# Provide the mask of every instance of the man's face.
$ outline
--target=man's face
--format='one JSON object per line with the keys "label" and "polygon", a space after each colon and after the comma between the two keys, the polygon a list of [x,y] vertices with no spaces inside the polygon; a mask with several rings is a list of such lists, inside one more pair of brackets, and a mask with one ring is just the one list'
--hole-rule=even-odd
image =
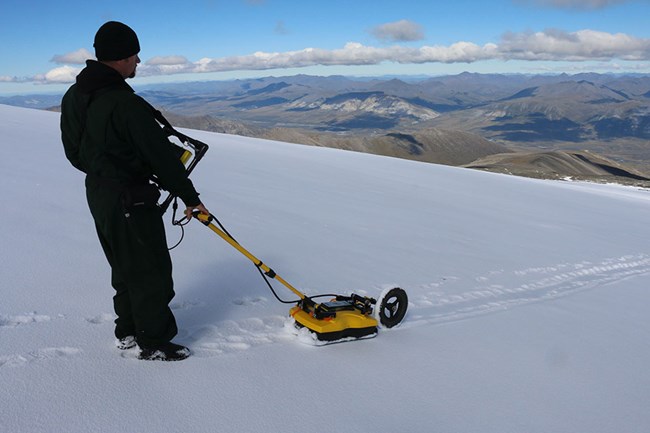
{"label": "man's face", "polygon": [[124,68],[125,78],[133,78],[136,76],[136,72],[137,64],[141,63],[140,62],[140,58],[137,54],[125,59],[125,63]]}
{"label": "man's face", "polygon": [[140,57],[136,54],[132,56],[121,60],[104,61],[104,63],[116,70],[124,79],[130,78],[134,78],[136,75],[136,70],[137,66],[140,62]]}
{"label": "man's face", "polygon": [[133,56],[123,59],[115,61],[109,62],[110,66],[117,70],[124,79],[130,78],[134,78],[136,76],[136,72],[137,64],[141,62],[137,54],[133,55]]}

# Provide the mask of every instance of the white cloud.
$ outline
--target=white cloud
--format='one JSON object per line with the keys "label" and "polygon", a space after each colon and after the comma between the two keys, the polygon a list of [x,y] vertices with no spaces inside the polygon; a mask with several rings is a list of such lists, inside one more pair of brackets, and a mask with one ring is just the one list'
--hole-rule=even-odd
{"label": "white cloud", "polygon": [[604,60],[608,59],[637,60],[650,60],[650,40],[637,38],[621,33],[614,34],[590,30],[585,30],[569,33],[558,30],[548,30],[544,32],[528,33],[511,33],[504,35],[499,51],[504,59],[567,61]]}
{"label": "white cloud", "polygon": [[[176,74],[296,68],[314,66],[335,66],[376,65],[386,62],[405,64],[446,63],[469,63],[487,60],[558,61],[650,61],[650,39],[637,38],[621,33],[614,34],[591,30],[581,30],[573,33],[552,29],[541,32],[507,33],[496,43],[489,43],[481,46],[471,42],[462,41],[446,46],[424,46],[417,48],[398,45],[386,47],[374,47],[351,42],[338,49],[307,48],[295,51],[277,52],[256,52],[248,55],[219,58],[204,58],[192,63],[182,56],[154,57],[138,68],[138,76],[152,76]],[[78,70],[64,65],[30,81],[47,82],[72,82]]]}
{"label": "white cloud", "polygon": [[139,76],[156,75],[171,73],[191,73],[220,72],[242,70],[258,70],[292,68],[321,65],[325,66],[342,65],[375,65],[383,62],[410,63],[424,63],[437,62],[442,63],[473,62],[497,57],[497,46],[493,44],[488,44],[482,47],[468,42],[460,42],[447,47],[439,46],[415,48],[397,46],[378,48],[351,42],[340,49],[330,50],[315,48],[307,48],[298,51],[278,52],[258,52],[248,55],[213,59],[205,58],[195,63],[180,64],[171,66],[167,65],[154,65],[149,62],[139,70]]}
{"label": "white cloud", "polygon": [[187,59],[183,56],[177,55],[175,56],[157,56],[150,59],[146,61],[146,64],[155,66],[160,65],[166,65],[170,66],[185,65],[189,63]]}
{"label": "white cloud", "polygon": [[96,58],[89,51],[83,48],[81,48],[73,52],[61,55],[55,55],[51,60],[52,62],[60,64],[84,64],[86,60]]}
{"label": "white cloud", "polygon": [[413,63],[427,63],[431,62],[450,63],[469,63],[482,60],[495,59],[498,55],[498,46],[494,44],[487,44],[482,47],[469,42],[458,42],[448,47],[443,47],[437,46],[431,47],[425,46],[418,50],[421,54],[418,61],[413,61]]}
{"label": "white cloud", "polygon": [[32,81],[47,83],[67,83],[74,82],[76,77],[81,70],[81,68],[77,68],[66,65],[59,67],[51,70],[45,74],[39,75],[33,77]]}
{"label": "white cloud", "polygon": [[385,41],[403,42],[420,40],[424,39],[424,33],[422,28],[419,24],[406,20],[400,20],[400,21],[383,24],[372,29],[371,32],[374,36],[380,40]]}

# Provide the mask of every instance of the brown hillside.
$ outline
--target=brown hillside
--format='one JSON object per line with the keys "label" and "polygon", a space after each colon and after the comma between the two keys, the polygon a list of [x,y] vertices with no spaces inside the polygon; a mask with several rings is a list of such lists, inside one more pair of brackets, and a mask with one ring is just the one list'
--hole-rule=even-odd
{"label": "brown hillside", "polygon": [[650,179],[647,175],[624,165],[588,151],[546,151],[544,152],[521,152],[490,155],[463,166],[464,167],[536,178],[559,178],[570,177],[578,179],[601,180],[609,180],[618,182],[646,184]]}
{"label": "brown hillside", "polygon": [[358,135],[341,135],[329,133],[316,133],[284,128],[275,128],[262,134],[263,138],[293,143],[329,147],[426,162],[450,165],[461,165],[492,154],[507,152],[507,148],[489,141],[473,133],[432,128],[412,133],[390,132],[385,134],[364,136]]}

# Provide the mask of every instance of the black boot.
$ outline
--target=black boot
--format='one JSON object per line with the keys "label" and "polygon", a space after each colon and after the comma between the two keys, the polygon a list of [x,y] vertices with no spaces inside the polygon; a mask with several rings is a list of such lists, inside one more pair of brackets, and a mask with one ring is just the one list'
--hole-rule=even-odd
{"label": "black boot", "polygon": [[142,360],[179,361],[185,359],[191,355],[189,348],[170,342],[159,345],[149,347],[140,345],[141,352],[138,358]]}

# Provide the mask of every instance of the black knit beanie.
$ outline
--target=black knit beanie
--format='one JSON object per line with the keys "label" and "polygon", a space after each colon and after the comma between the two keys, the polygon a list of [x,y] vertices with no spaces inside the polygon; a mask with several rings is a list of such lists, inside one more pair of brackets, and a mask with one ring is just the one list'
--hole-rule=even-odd
{"label": "black knit beanie", "polygon": [[102,25],[97,32],[94,39],[94,45],[96,57],[98,61],[122,60],[137,54],[140,50],[139,42],[136,33],[128,26],[122,23],[114,21],[109,21]]}

